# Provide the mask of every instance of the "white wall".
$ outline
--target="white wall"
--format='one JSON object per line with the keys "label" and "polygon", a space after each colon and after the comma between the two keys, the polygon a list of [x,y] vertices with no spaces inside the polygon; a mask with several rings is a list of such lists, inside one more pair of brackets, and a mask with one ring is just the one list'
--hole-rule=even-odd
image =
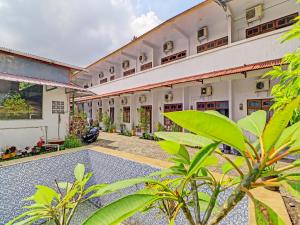
{"label": "white wall", "polygon": [[[8,120],[4,121],[0,120],[0,148],[7,146],[16,146],[22,148],[29,146],[33,147],[39,140],[39,138],[43,136],[45,139],[45,126],[48,126],[48,139],[55,139],[60,138],[64,139],[67,134],[69,125],[69,95],[65,94],[65,90],[62,88],[58,88],[52,91],[46,92],[44,86],[43,99],[43,120]],[[60,131],[60,135],[58,137],[58,114],[52,114],[52,101],[64,101],[66,113],[61,115]],[[25,128],[23,129],[7,129],[3,130],[3,128]],[[40,127],[38,128],[34,128],[26,129],[26,127]]]}

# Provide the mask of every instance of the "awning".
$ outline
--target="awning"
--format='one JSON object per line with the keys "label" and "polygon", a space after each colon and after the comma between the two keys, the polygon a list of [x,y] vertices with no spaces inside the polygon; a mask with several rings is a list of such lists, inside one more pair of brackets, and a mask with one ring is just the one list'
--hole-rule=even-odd
{"label": "awning", "polygon": [[0,80],[4,80],[18,82],[23,82],[35,84],[48,86],[55,87],[59,87],[64,88],[81,91],[89,91],[77,85],[72,83],[71,82],[67,84],[65,83],[57,82],[43,79],[35,78],[24,76],[10,74],[2,72],[0,72]]}
{"label": "awning", "polygon": [[142,91],[147,91],[152,89],[155,88],[174,85],[188,82],[197,81],[205,79],[225,76],[235,74],[269,68],[276,66],[282,65],[281,63],[281,59],[276,59],[274,60],[270,60],[262,62],[255,63],[227,69],[200,74],[195,75],[187,77],[161,82],[159,83],[149,84],[142,86],[124,90],[113,92],[108,93],[101,95],[88,96],[84,97],[80,97],[75,99],[76,102],[82,102],[94,100],[99,99],[106,97],[115,96],[123,94],[132,93]]}

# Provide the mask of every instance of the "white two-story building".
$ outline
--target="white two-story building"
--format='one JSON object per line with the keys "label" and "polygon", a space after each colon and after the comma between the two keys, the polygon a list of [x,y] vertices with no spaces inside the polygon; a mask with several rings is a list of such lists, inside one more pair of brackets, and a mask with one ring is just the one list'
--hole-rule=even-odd
{"label": "white two-story building", "polygon": [[88,72],[80,72],[75,76],[84,86],[97,95],[75,99],[78,107],[86,112],[89,118],[95,119],[107,112],[116,125],[125,124],[128,130],[139,123],[139,108],[144,108],[150,117],[150,132],[155,131],[158,121],[170,129],[170,122],[161,113],[166,112],[191,109],[198,110],[217,110],[236,121],[254,111],[261,109],[268,110],[272,103],[271,90],[274,81],[260,77],[276,65],[280,65],[282,57],[287,53],[292,52],[300,44],[296,40],[282,44],[279,39],[294,23],[293,19],[299,14],[299,4],[294,0],[245,0],[217,1],[207,0],[184,12],[168,20],[141,36],[133,39],[131,42],[93,63],[86,68]]}

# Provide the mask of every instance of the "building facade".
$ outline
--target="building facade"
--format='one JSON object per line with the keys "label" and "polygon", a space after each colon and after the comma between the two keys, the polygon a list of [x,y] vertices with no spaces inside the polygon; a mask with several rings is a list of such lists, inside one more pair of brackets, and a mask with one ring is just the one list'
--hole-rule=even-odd
{"label": "building facade", "polygon": [[4,48],[0,48],[0,150],[12,146],[19,148],[32,147],[38,142],[41,137],[46,140],[55,139],[64,139],[68,132],[70,107],[69,103],[70,95],[74,90],[84,90],[78,86],[71,83],[71,75],[75,72],[81,71],[82,68],[24,53]]}
{"label": "building facade", "polygon": [[123,125],[129,130],[138,125],[141,117],[140,109],[143,107],[149,117],[149,132],[156,131],[158,122],[163,124],[167,130],[172,129],[172,123],[165,118],[162,113],[167,112],[192,109],[197,110],[216,110],[236,121],[256,110],[265,109],[271,117],[269,110],[272,103],[271,89],[275,82],[261,76],[274,66],[279,65],[283,56],[287,53],[292,51],[299,45],[298,40],[281,44],[279,39],[294,23],[293,19],[299,14],[299,4],[292,0],[246,0],[215,1],[207,0],[165,22],[112,53],[100,59],[87,67],[87,71],[78,73],[75,78],[86,88],[97,95],[77,98],[76,103],[79,109],[85,111],[90,119],[97,120],[106,111],[119,129]]}

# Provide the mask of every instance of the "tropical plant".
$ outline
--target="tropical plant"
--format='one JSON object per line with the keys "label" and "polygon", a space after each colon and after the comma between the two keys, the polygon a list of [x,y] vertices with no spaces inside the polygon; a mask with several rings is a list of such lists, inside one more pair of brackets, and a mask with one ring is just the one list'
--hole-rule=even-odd
{"label": "tropical plant", "polygon": [[39,222],[44,221],[48,224],[63,225],[69,225],[76,210],[79,205],[92,198],[93,194],[94,194],[100,189],[106,186],[105,184],[94,185],[87,187],[87,183],[88,183],[92,176],[92,172],[85,173],[85,166],[82,164],[78,164],[75,168],[74,173],[75,179],[73,183],[65,182],[59,182],[55,181],[55,185],[57,189],[57,191],[52,188],[46,186],[38,185],[36,187],[36,191],[34,195],[24,200],[32,202],[32,204],[24,207],[27,211],[14,219],[7,223],[7,225],[18,224],[18,225],[25,224],[36,224],[39,220]]}
{"label": "tropical plant", "polygon": [[28,114],[33,111],[33,109],[22,96],[18,93],[15,93],[8,96],[8,97],[4,99],[2,104],[3,104],[5,112],[8,113],[10,118],[14,118],[23,117],[24,114]]}
{"label": "tropical plant", "polygon": [[[300,50],[298,46],[295,51],[291,53],[285,55],[285,56],[282,60],[282,66],[275,66],[272,71],[267,72],[264,76],[266,77],[270,77],[275,80],[278,80],[278,82],[272,89],[272,95],[275,101],[272,108],[276,110],[281,108],[298,96],[300,95]],[[282,43],[293,40],[300,40],[300,15],[295,20],[297,21],[293,26],[291,30],[286,33],[281,37]],[[300,121],[300,106],[295,109],[293,116],[291,119],[291,125],[299,121]]]}
{"label": "tropical plant", "polygon": [[[276,111],[270,121],[266,125],[266,111],[257,111],[235,123],[226,117],[214,111],[188,111],[174,112],[163,114],[168,118],[191,133],[157,132],[156,136],[165,141],[158,142],[162,148],[171,155],[170,161],[175,163],[171,167],[152,174],[141,181],[147,183],[145,188],[135,193],[120,199],[100,209],[87,219],[84,225],[97,224],[117,224],[138,212],[153,208],[157,208],[164,213],[170,224],[174,224],[179,212],[182,211],[190,225],[212,225],[217,224],[225,218],[247,194],[253,201],[255,206],[255,212],[257,224],[284,224],[283,220],[268,206],[252,195],[250,190],[258,187],[280,185],[288,190],[295,197],[300,198],[300,174],[289,172],[293,168],[300,167],[300,159],[287,166],[280,167],[275,163],[287,155],[300,153],[300,122],[288,127],[287,126],[292,116],[294,110],[300,103],[300,96],[287,104],[285,108]],[[218,148],[222,144],[226,144],[238,150],[242,156],[232,160],[222,153]],[[218,164],[218,155],[227,162],[218,166],[222,168],[223,174],[218,176],[209,170],[209,166]],[[226,190],[233,190],[222,205],[218,202],[218,197]],[[201,147],[194,157],[190,156],[185,146]],[[242,132],[247,131],[256,136],[257,140],[251,143]],[[277,174],[275,178],[264,180],[262,178]],[[227,176],[230,171],[235,171],[237,176]],[[203,188],[211,190],[209,194],[203,192]],[[275,165],[271,171],[267,169]],[[130,181],[126,181],[129,186]]]}
{"label": "tropical plant", "polygon": [[165,131],[165,127],[159,122],[156,124],[156,131],[159,132]]}
{"label": "tropical plant", "polygon": [[76,113],[70,117],[69,133],[71,136],[75,136],[79,138],[81,138],[87,131],[88,124],[87,120],[87,116],[86,114],[82,112],[83,113]]}
{"label": "tropical plant", "polygon": [[104,126],[104,130],[107,132],[110,131],[112,123],[111,119],[107,112],[106,111],[103,115],[102,120]]}
{"label": "tropical plant", "polygon": [[150,120],[149,116],[146,112],[145,108],[141,107],[142,108],[137,109],[140,115],[139,118],[139,127],[145,132],[147,132],[149,130]]}
{"label": "tropical plant", "polygon": [[83,144],[81,140],[81,139],[74,135],[68,135],[65,139],[64,143],[64,147],[67,148],[72,148],[81,147]]}

